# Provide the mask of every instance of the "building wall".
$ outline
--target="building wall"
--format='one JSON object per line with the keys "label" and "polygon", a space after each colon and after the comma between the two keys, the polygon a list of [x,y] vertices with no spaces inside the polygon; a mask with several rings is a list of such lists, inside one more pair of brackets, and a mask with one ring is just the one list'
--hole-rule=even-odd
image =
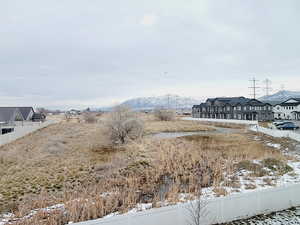
{"label": "building wall", "polygon": [[221,107],[213,108],[211,107],[204,110],[201,109],[204,107],[197,107],[193,108],[193,112],[192,114],[193,118],[204,118],[223,119],[228,119],[249,120],[255,120],[266,121],[273,120],[274,118],[271,106],[267,106],[271,108],[257,108],[250,106],[233,107],[225,106],[226,107]]}
{"label": "building wall", "polygon": [[0,135],[0,146],[6,144],[7,144],[25,136],[40,129],[48,126],[55,123],[54,121],[47,121],[43,123],[26,122],[22,123],[21,121],[19,125],[12,127],[14,128],[14,132],[5,134],[4,135]]}
{"label": "building wall", "polygon": [[275,105],[273,111],[274,111],[274,115],[275,119],[280,119],[291,120],[295,120],[295,114],[292,114],[293,111],[300,111],[300,105],[296,106],[287,106]]}

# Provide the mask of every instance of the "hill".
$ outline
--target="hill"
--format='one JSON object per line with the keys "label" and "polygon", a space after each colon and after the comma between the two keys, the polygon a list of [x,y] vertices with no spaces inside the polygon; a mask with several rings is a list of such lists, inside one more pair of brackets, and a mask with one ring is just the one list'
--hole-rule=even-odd
{"label": "hill", "polygon": [[170,108],[174,109],[176,108],[181,109],[192,108],[193,105],[198,104],[202,101],[200,99],[196,99],[189,97],[183,97],[176,95],[163,95],[165,96],[153,97],[145,97],[130,99],[122,103],[121,105],[126,105],[136,110],[151,110],[157,108]]}
{"label": "hill", "polygon": [[266,96],[262,96],[264,97],[259,98],[260,101],[274,103],[279,103],[287,100],[291,98],[300,98],[300,92],[298,91],[294,91],[282,90],[272,95]]}

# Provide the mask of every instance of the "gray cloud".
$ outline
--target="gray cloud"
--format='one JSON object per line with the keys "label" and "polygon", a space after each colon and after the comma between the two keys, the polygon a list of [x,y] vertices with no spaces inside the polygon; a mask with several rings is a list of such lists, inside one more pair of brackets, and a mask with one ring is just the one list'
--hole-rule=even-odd
{"label": "gray cloud", "polygon": [[0,9],[0,96],[1,104],[30,104],[54,107],[78,107],[107,105],[134,96],[158,95],[172,92],[177,94],[197,96],[232,95],[248,95],[248,80],[252,75],[262,80],[268,77],[273,80],[275,90],[283,83],[290,89],[298,89],[300,66],[299,46],[300,32],[298,28],[300,18],[300,3],[296,0],[284,1],[276,0],[246,1],[238,0],[220,1],[214,0],[198,1],[194,0],[186,1],[172,0],[160,1],[116,0],[104,2],[93,0],[88,1],[78,0],[56,0],[46,1],[30,0],[24,1],[4,0]]}

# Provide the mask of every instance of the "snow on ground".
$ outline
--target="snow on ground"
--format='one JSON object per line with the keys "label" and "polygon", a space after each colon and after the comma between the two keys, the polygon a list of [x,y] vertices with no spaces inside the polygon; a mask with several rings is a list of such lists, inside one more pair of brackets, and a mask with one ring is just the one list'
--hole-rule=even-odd
{"label": "snow on ground", "polygon": [[235,221],[234,222],[226,223],[226,225],[276,225],[299,225],[300,223],[299,209],[293,208],[295,209],[291,209],[266,215],[261,215],[253,217],[248,219]]}
{"label": "snow on ground", "polygon": [[267,146],[272,147],[278,149],[282,148],[281,147],[281,144],[267,143]]}
{"label": "snow on ground", "polygon": [[31,212],[27,215],[24,217],[20,219],[21,218],[15,218],[15,215],[11,213],[7,213],[7,214],[0,215],[0,225],[9,224],[9,222],[17,221],[22,219],[28,219],[30,218],[39,212],[45,212],[50,213],[54,211],[61,210],[59,211],[64,211],[65,209],[65,205],[63,204],[58,204],[45,208],[41,209],[37,209],[31,210]]}
{"label": "snow on ground", "polygon": [[[240,182],[240,187],[223,187],[226,191],[227,195],[257,191],[264,189],[271,188],[275,186],[281,186],[287,184],[300,183],[300,162],[293,162],[291,161],[287,163],[295,170],[291,173],[288,173],[280,177],[273,176],[270,170],[271,175],[255,178],[249,178],[249,171],[245,170],[240,171],[236,174],[234,174],[238,179],[239,184]],[[65,207],[64,204],[58,204],[53,206],[42,209],[36,209],[31,211],[28,215],[21,219],[31,218],[34,215],[39,211],[49,212],[58,210],[65,211]],[[152,203],[148,203],[146,204],[139,204],[134,208],[127,212],[126,214],[130,214],[135,213],[140,211],[144,211],[152,208]],[[3,225],[10,221],[19,220],[12,214],[8,214],[0,216],[0,225]],[[208,199],[217,197],[213,187],[209,187],[202,190],[203,195]],[[184,202],[189,201],[193,197],[189,194],[183,194],[183,193],[179,195],[179,201]],[[161,207],[175,204],[175,203],[165,201],[158,203]],[[115,216],[120,214],[116,212],[106,216],[105,218]],[[108,196],[112,193],[107,192],[99,195],[104,197]],[[267,184],[266,180],[272,181],[271,184]],[[260,163],[259,161],[255,160],[254,163]],[[230,178],[229,176],[226,177]]]}
{"label": "snow on ground", "polygon": [[253,125],[257,125],[258,123],[257,121],[243,120],[226,119],[218,119],[202,118],[185,117],[182,118],[183,120],[198,121],[215,122],[220,123],[229,123],[240,124]]}

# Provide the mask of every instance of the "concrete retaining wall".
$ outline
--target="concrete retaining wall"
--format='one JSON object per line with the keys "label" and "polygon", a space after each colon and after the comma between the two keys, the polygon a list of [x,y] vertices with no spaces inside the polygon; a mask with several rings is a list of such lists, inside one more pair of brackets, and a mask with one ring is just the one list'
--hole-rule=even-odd
{"label": "concrete retaining wall", "polygon": [[14,127],[14,132],[5,134],[4,135],[0,135],[0,145],[2,145],[7,144],[20,138],[24,136],[40,129],[48,126],[55,123],[54,121],[46,121],[42,123],[36,122],[24,122],[23,126],[19,124],[18,126]]}
{"label": "concrete retaining wall", "polygon": [[[300,183],[291,185],[279,187],[239,194],[234,194],[229,196],[216,198],[207,200],[206,210],[208,214],[207,218],[202,218],[202,225],[210,225],[212,224],[229,222],[235,220],[248,218],[256,215],[278,211],[279,211],[300,205]],[[84,222],[73,224],[76,225],[153,225],[189,225],[190,215],[188,209],[191,203],[186,203],[173,206],[148,210],[143,212],[128,214]]]}
{"label": "concrete retaining wall", "polygon": [[198,121],[211,122],[228,123],[240,124],[253,125],[257,125],[258,123],[258,121],[241,120],[227,119],[217,119],[201,118],[184,117],[181,119],[185,120]]}
{"label": "concrete retaining wall", "polygon": [[257,126],[253,126],[249,129],[256,132],[260,132],[266,134],[270,136],[282,138],[290,138],[297,141],[300,141],[300,134],[297,133],[293,131],[279,130],[275,129],[271,129],[263,127],[256,125]]}

